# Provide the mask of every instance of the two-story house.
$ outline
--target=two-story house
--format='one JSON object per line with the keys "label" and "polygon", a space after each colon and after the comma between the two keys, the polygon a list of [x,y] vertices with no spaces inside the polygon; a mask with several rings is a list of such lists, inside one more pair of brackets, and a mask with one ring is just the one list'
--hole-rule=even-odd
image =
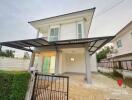
{"label": "two-story house", "polygon": [[[77,39],[88,38],[88,35],[92,19],[94,12],[95,9],[93,8],[94,9],[90,9],[82,11],[72,13],[58,16],[53,17],[39,20],[29,22],[32,26],[38,30],[37,35],[37,37],[41,37],[39,35],[39,33],[44,35],[42,36],[49,41],[57,41],[64,40]],[[73,73],[85,73],[85,62],[84,57],[85,53],[84,52],[84,48],[78,47],[79,48],[70,47],[66,47],[68,48],[63,48],[58,50],[60,58],[58,59],[60,59],[59,61],[63,67],[56,72],[59,73],[66,73],[64,72]],[[43,72],[47,72],[54,73],[55,71],[55,62],[56,50],[52,50],[44,51],[42,50],[41,54],[39,54],[36,58],[35,62],[36,62],[34,66],[37,66],[41,71],[41,68]],[[92,57],[92,62],[94,62],[94,64],[92,68],[93,71],[97,71],[96,58],[94,54]],[[38,64],[37,58],[38,60],[43,62]],[[36,49],[39,51],[40,51],[38,48]],[[44,56],[39,56],[42,55]],[[63,58],[63,61],[60,60],[62,60]],[[48,55],[49,54],[51,55]]]}
{"label": "two-story house", "polygon": [[132,21],[128,23],[125,27],[120,30],[112,40],[111,43],[112,41],[113,49],[113,53],[107,58],[111,58],[111,57],[115,59],[113,60],[132,60]]}
{"label": "two-story house", "polygon": [[[17,41],[4,42],[0,43],[1,45],[15,48],[32,52],[30,67],[35,67],[39,72],[46,73],[53,73],[57,74],[70,73],[81,73],[86,75],[86,79],[88,83],[91,83],[92,79],[91,78],[91,70],[96,71],[96,59],[95,52],[103,46],[113,38],[113,36],[101,37],[88,38],[89,31],[94,13],[95,9],[96,8],[90,8],[92,9],[88,9],[71,13],[57,16],[38,20],[29,22],[32,26],[38,30],[36,39],[21,40]],[[39,33],[43,34],[43,37],[39,37]],[[34,46],[34,49],[30,48]]]}

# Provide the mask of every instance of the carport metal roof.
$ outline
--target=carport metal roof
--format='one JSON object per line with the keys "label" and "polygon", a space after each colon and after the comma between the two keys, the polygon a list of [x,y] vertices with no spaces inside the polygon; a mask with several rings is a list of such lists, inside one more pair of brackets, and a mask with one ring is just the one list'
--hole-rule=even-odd
{"label": "carport metal roof", "polygon": [[14,48],[23,50],[32,52],[34,51],[30,48],[35,47],[39,47],[54,46],[58,46],[65,45],[76,44],[74,45],[79,44],[83,44],[88,43],[89,45],[89,49],[88,49],[91,55],[93,54],[99,49],[115,37],[113,36],[107,36],[105,37],[100,37],[90,38],[74,39],[66,40],[52,41],[48,41],[43,38],[30,39],[22,40],[15,41],[3,42],[0,43],[1,46],[5,46]]}

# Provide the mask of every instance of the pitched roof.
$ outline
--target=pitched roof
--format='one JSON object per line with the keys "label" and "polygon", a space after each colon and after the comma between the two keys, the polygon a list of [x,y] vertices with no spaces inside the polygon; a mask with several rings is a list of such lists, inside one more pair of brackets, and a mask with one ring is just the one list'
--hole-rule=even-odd
{"label": "pitched roof", "polygon": [[83,10],[70,13],[59,15],[55,16],[42,19],[31,21],[27,22],[30,23],[43,20],[52,19],[59,17],[61,17],[74,14],[83,12],[88,11],[94,10],[93,11],[97,8],[95,7],[92,8]]}

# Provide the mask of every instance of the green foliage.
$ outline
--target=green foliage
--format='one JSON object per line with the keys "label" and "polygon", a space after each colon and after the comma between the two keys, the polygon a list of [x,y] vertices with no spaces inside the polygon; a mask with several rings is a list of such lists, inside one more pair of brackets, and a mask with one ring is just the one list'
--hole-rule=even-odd
{"label": "green foliage", "polygon": [[106,58],[108,53],[110,53],[112,48],[114,47],[110,46],[112,47],[107,46],[105,47],[100,51],[98,52],[96,56],[97,58],[97,62],[100,62],[100,60]]}
{"label": "green foliage", "polygon": [[0,50],[0,56],[5,57],[9,57],[14,58],[14,55],[15,51],[9,50],[8,49],[4,51]]}
{"label": "green foliage", "polygon": [[28,53],[29,52],[25,52],[23,58],[24,59],[29,59],[30,57]]}
{"label": "green foliage", "polygon": [[118,77],[122,77],[123,79],[123,75],[117,71],[115,69],[112,74],[114,75],[112,76]]}
{"label": "green foliage", "polygon": [[8,72],[0,71],[0,100],[24,100],[28,86],[29,80],[30,78],[30,74],[26,72]]}

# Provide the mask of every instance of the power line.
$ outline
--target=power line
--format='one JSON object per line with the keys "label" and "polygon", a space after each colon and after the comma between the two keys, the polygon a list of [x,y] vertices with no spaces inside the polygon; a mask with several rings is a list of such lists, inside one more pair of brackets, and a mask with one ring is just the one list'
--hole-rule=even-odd
{"label": "power line", "polygon": [[109,8],[105,8],[103,9],[107,9],[102,11],[101,12],[94,16],[97,17],[98,17],[106,13],[110,10],[118,6],[126,0],[120,0],[120,1],[116,3],[110,7]]}

